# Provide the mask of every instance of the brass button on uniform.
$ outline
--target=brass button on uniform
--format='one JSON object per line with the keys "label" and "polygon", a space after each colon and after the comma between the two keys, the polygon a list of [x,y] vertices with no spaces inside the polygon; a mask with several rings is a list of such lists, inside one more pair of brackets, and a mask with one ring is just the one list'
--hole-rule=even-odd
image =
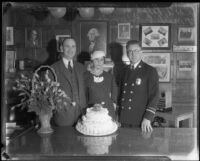
{"label": "brass button on uniform", "polygon": [[127,86],[127,83],[123,84],[126,86]]}
{"label": "brass button on uniform", "polygon": [[126,93],[126,91],[123,91],[123,93]]}
{"label": "brass button on uniform", "polygon": [[129,99],[129,102],[133,101],[131,100],[133,99]]}
{"label": "brass button on uniform", "polygon": [[131,95],[133,92],[134,91],[130,91]]}
{"label": "brass button on uniform", "polygon": [[131,110],[131,107],[128,107],[129,110]]}
{"label": "brass button on uniform", "polygon": [[130,84],[133,86],[134,86],[134,83]]}

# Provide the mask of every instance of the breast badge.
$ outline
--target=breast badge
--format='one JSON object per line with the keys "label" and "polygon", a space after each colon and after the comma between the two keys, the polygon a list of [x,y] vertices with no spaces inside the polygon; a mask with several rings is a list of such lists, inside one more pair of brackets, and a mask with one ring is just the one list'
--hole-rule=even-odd
{"label": "breast badge", "polygon": [[142,78],[137,78],[136,81],[136,85],[141,85],[142,80],[140,79]]}

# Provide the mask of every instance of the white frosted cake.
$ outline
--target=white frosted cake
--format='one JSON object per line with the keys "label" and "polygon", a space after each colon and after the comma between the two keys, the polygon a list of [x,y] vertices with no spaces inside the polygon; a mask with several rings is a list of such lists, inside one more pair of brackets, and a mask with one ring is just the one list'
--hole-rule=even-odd
{"label": "white frosted cake", "polygon": [[102,107],[100,104],[97,104],[93,106],[95,107],[88,108],[86,112],[86,115],[82,116],[82,119],[77,122],[76,129],[81,133],[87,135],[95,136],[99,136],[111,134],[115,132],[118,128],[118,124],[112,120],[111,116],[109,116],[108,111],[107,109]]}

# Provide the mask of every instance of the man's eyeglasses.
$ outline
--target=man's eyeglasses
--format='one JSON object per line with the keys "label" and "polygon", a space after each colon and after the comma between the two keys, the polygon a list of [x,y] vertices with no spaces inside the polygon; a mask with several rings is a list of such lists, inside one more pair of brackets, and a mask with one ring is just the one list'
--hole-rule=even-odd
{"label": "man's eyeglasses", "polygon": [[130,54],[134,53],[138,53],[142,51],[140,50],[128,50],[127,52]]}

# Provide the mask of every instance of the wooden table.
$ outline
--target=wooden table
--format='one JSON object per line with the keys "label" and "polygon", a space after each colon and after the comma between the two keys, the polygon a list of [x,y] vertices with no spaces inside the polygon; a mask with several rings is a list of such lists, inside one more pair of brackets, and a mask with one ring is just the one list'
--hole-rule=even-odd
{"label": "wooden table", "polygon": [[163,160],[161,161],[177,160],[175,159],[182,160],[180,159],[189,160],[194,160],[198,158],[196,135],[197,133],[197,128],[154,128],[154,132],[147,134],[142,133],[140,128],[119,128],[118,131],[111,135],[98,137],[85,136],[81,134],[71,127],[54,127],[54,132],[51,134],[46,134],[40,135],[33,129],[24,134],[19,136],[14,139],[8,144],[6,148],[6,152],[12,159],[27,160],[63,160],[107,160],[130,160],[145,161],[149,160],[154,161]]}

